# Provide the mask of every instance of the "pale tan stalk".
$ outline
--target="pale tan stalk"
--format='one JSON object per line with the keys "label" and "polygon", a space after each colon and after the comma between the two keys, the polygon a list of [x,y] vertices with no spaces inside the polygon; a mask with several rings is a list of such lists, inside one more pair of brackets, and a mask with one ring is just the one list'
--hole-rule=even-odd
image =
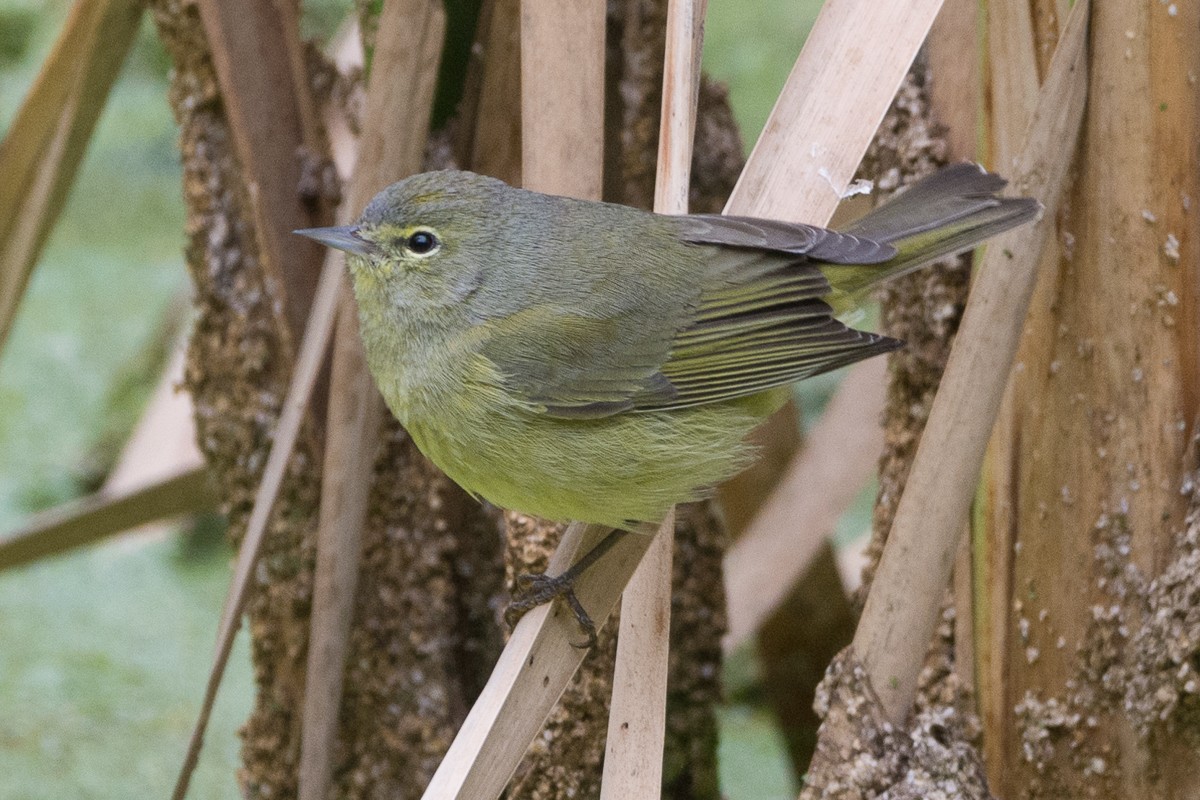
{"label": "pale tan stalk", "polygon": [[1021,228],[998,237],[989,244],[926,427],[852,647],[863,664],[889,721],[899,726],[907,717],[973,496],[987,441],[997,414],[1037,274],[1039,256],[1053,226],[1054,214],[1078,138],[1087,92],[1086,36],[1089,7],[1087,0],[1079,0],[1041,92],[1024,145],[1011,176],[1014,194],[1036,197],[1046,205],[1046,215],[1031,228]]}
{"label": "pale tan stalk", "polygon": [[[347,650],[361,559],[361,545],[376,452],[385,411],[383,400],[370,375],[358,330],[358,314],[348,285],[342,291],[333,351],[331,389],[317,539],[317,555],[302,724],[299,800],[323,800],[329,793]],[[444,6],[436,0],[388,0],[380,17],[366,99],[366,112],[359,156],[342,215],[345,223],[362,209],[374,194],[391,183],[421,170],[446,24]]]}
{"label": "pale tan stalk", "polygon": [[602,190],[605,54],[605,3],[598,0],[520,0],[522,186],[544,193],[599,200]]}
{"label": "pale tan stalk", "polygon": [[[934,121],[945,127],[948,161],[979,160],[980,113],[982,105],[982,57],[964,58],[964,52],[976,50],[979,44],[979,30],[982,10],[977,0],[946,0],[930,34],[925,52],[932,80],[929,86],[930,107]],[[973,586],[973,564],[969,537],[964,536],[957,555],[953,575],[954,607],[954,670],[965,686],[974,687],[977,667],[974,647]]]}
{"label": "pale tan stalk", "polygon": [[119,490],[102,490],[91,496],[36,514],[19,529],[0,538],[0,571],[59,554],[148,523],[184,516],[215,508],[216,500],[205,467],[191,466],[144,484]]}
{"label": "pale tan stalk", "polygon": [[[665,728],[675,515],[672,509],[660,525],[653,542],[623,594],[600,800],[620,800],[633,797],[652,797],[660,795]],[[666,214],[685,214],[687,210],[699,87],[706,0],[670,0],[667,11],[662,106],[654,210]]]}
{"label": "pale tan stalk", "polygon": [[[603,175],[605,4],[602,0],[520,0],[522,181],[527,189],[587,199],[600,199]],[[472,709],[422,797],[427,798],[498,798],[586,653],[573,645],[581,635],[570,611],[560,602],[535,608],[520,619],[486,687]],[[576,594],[599,628],[609,616],[651,539],[647,536],[627,536],[576,582]],[[568,528],[548,567],[550,575],[562,572],[608,534],[608,528],[575,524]]]}
{"label": "pale tan stalk", "polygon": [[725,213],[825,224],[830,218],[942,5],[942,0],[913,0],[903,3],[881,3],[876,0],[827,0],[824,5],[727,205]]}

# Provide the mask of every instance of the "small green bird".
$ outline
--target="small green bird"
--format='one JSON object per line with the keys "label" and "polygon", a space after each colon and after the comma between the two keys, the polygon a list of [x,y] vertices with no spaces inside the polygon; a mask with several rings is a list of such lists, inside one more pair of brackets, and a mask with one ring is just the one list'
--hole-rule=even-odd
{"label": "small green bird", "polygon": [[903,274],[1034,218],[1041,209],[1036,200],[997,198],[1004,180],[972,164],[958,164],[925,178],[840,233],[802,224],[714,215],[663,216],[623,206],[538,194],[467,172],[445,171],[414,175],[378,193],[355,225],[297,231],[348,253],[366,358],[387,404],[424,454],[467,490],[498,505],[554,520],[576,520],[623,528],[636,521],[658,522],[673,504],[695,498],[751,461],[745,434],[783,403],[792,382],[900,347],[896,339],[850,328],[841,321],[879,281]]}

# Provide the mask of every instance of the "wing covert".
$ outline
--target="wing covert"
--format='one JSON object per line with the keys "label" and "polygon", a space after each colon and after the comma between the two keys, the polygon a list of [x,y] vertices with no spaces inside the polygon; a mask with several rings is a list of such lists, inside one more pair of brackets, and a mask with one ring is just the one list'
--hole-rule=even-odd
{"label": "wing covert", "polygon": [[867,238],[800,223],[722,215],[697,214],[679,217],[680,239],[686,242],[737,248],[745,248],[808,258],[838,264],[870,264],[881,263],[894,257],[897,251],[891,245]]}

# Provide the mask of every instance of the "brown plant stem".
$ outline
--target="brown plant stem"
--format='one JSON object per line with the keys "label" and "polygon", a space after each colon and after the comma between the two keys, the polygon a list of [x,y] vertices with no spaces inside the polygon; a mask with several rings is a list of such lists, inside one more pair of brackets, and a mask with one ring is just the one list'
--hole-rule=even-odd
{"label": "brown plant stem", "polygon": [[18,529],[0,537],[0,572],[58,554],[149,523],[213,509],[215,501],[208,473],[204,467],[190,468],[144,485],[118,491],[102,490],[93,495],[36,514]]}
{"label": "brown plant stem", "polygon": [[243,3],[238,0],[197,0],[237,155],[243,172],[260,258],[279,303],[289,336],[284,348],[294,354],[302,337],[325,255],[318,243],[291,235],[291,230],[329,224],[333,214],[320,181],[305,180],[305,172],[320,174],[323,153],[312,148],[320,138],[319,131],[305,129],[305,123],[316,124],[312,114],[305,114],[307,85],[294,82],[291,53],[299,50],[299,28],[287,29],[272,2]]}
{"label": "brown plant stem", "polygon": [[[331,388],[313,591],[313,606],[303,708],[299,789],[300,800],[323,800],[329,793],[341,703],[345,664],[361,560],[363,527],[368,509],[372,474],[384,412],[384,403],[369,373],[358,329],[357,309],[348,285],[342,291],[338,323],[334,336]],[[360,152],[350,187],[346,220],[387,184],[421,169],[446,23],[442,4],[428,0],[389,0],[380,16],[368,89]]]}

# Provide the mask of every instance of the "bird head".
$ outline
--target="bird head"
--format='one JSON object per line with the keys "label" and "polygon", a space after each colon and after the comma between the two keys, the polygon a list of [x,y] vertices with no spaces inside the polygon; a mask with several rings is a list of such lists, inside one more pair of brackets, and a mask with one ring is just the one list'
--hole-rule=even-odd
{"label": "bird head", "polygon": [[381,291],[394,306],[432,305],[443,306],[460,301],[477,286],[491,245],[485,233],[491,223],[499,192],[512,190],[502,182],[467,172],[447,170],[415,175],[388,186],[372,199],[357,222],[351,225],[298,230],[294,232],[348,253],[347,262],[361,303],[364,292]]}

